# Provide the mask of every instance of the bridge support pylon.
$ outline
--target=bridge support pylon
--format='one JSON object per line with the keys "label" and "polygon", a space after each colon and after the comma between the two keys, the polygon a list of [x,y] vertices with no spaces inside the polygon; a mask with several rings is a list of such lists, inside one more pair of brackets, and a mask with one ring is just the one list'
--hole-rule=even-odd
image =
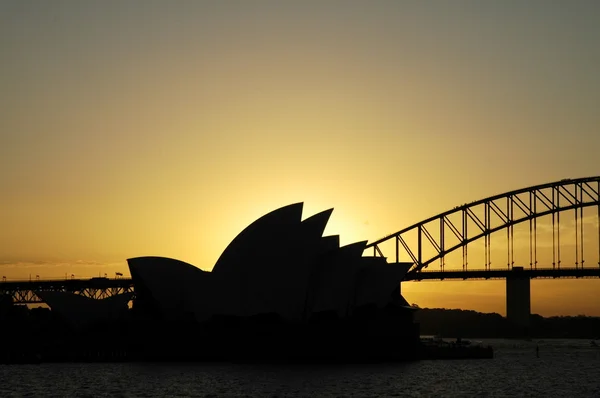
{"label": "bridge support pylon", "polygon": [[506,280],[506,300],[507,320],[511,323],[514,328],[514,332],[520,337],[524,337],[529,334],[530,326],[530,277],[522,275],[523,267],[513,267],[511,274]]}

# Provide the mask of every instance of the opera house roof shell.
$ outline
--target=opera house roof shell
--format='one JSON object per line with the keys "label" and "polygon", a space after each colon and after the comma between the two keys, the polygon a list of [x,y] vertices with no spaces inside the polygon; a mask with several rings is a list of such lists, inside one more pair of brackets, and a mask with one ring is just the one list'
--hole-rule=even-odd
{"label": "opera house roof shell", "polygon": [[[391,303],[402,306],[409,305],[400,294],[400,283],[411,265],[410,263],[387,263],[384,257],[362,257],[367,241],[362,241],[340,247],[339,236],[322,236],[333,209],[324,211],[302,220],[303,203],[296,203],[274,210],[255,221],[236,236],[223,252],[210,272],[204,271],[190,264],[175,259],[152,256],[127,259],[135,289],[134,306],[161,318],[174,320],[192,317],[200,323],[214,316],[247,317],[264,314],[274,314],[289,322],[302,322],[319,313],[336,314],[340,318],[352,315],[356,308],[368,306],[382,308]],[[53,309],[78,329],[95,323],[117,319],[131,298],[130,294],[123,294],[100,300],[93,299],[66,292],[41,291],[36,293]]]}
{"label": "opera house roof shell", "polygon": [[289,322],[300,322],[319,312],[336,312],[339,317],[351,315],[355,308],[363,306],[384,307],[392,302],[402,305],[407,304],[400,294],[399,286],[410,265],[403,263],[388,264],[384,258],[362,257],[367,242],[363,241],[340,247],[339,236],[322,236],[333,209],[327,210],[302,220],[303,203],[296,203],[273,211],[256,220],[236,236],[217,261],[210,273],[178,260],[161,257],[140,257],[127,259],[136,291],[136,298],[142,306],[151,307],[165,318],[175,318],[192,314],[199,323],[216,315],[244,317],[262,314],[276,314]]}

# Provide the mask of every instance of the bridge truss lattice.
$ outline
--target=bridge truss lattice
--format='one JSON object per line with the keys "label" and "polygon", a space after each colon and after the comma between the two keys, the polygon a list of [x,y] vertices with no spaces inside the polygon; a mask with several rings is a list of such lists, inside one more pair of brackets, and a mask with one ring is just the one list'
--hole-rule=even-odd
{"label": "bridge truss lattice", "polygon": [[[400,263],[400,252],[406,255],[414,264],[409,273],[419,272],[433,263],[439,261],[440,271],[444,271],[446,255],[458,250],[462,251],[462,269],[467,272],[468,264],[468,248],[471,243],[483,240],[484,252],[484,269],[491,270],[491,237],[495,232],[506,230],[506,265],[508,269],[514,267],[515,239],[515,225],[529,223],[529,269],[536,269],[538,264],[538,220],[545,216],[551,217],[552,241],[552,269],[561,269],[561,214],[572,210],[575,241],[575,268],[583,268],[586,261],[584,247],[586,240],[584,236],[584,221],[589,219],[590,215],[585,213],[586,208],[595,220],[598,238],[598,255],[596,267],[600,267],[600,176],[575,179],[567,179],[551,183],[529,187],[497,195],[459,206],[415,224],[368,244],[366,248],[374,250],[372,255],[386,257],[382,249],[382,244],[395,242],[395,260]],[[597,209],[590,212],[588,208]]]}

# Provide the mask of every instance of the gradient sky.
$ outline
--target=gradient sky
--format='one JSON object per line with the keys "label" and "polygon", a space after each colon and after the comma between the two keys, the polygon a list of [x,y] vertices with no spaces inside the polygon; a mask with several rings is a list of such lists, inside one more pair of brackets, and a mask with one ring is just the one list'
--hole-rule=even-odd
{"label": "gradient sky", "polygon": [[[172,256],[208,270],[239,231],[266,212],[290,203],[305,201],[305,217],[331,207],[335,209],[326,234],[340,234],[342,243],[375,239],[460,204],[510,190],[555,180],[600,175],[600,45],[600,4],[596,1],[427,1],[317,1],[313,2],[247,1],[62,1],[40,2],[0,1],[0,272],[8,278],[40,277],[89,276],[127,272],[126,258],[145,255]],[[504,313],[504,282],[427,282],[402,284],[407,299],[422,306],[462,308]],[[600,315],[600,281],[556,281],[532,282],[532,311],[545,315],[564,314]]]}

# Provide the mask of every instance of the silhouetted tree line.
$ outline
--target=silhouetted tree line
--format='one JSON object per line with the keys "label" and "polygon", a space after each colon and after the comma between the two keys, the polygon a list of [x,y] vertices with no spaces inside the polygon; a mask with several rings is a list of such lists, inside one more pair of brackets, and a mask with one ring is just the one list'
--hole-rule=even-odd
{"label": "silhouetted tree line", "polygon": [[513,325],[504,317],[496,313],[482,313],[470,310],[450,309],[432,309],[424,308],[416,311],[415,321],[420,324],[420,331],[422,335],[439,335],[446,337],[495,338],[523,337],[524,334],[530,337],[543,338],[575,338],[600,339],[600,317],[576,316],[543,317],[536,314],[531,314],[531,322],[529,330],[525,331]]}

